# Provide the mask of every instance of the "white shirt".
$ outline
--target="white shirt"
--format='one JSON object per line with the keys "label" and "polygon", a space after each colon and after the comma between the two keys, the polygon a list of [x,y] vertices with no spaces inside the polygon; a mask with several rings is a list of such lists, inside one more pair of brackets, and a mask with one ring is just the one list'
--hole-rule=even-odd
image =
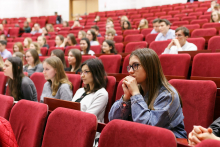
{"label": "white shirt", "polygon": [[[90,50],[89,50],[88,54],[92,55],[92,56],[96,53],[94,51]],[[82,56],[84,53],[82,50],[81,52]]]}
{"label": "white shirt", "polygon": [[[108,93],[105,88],[102,88],[97,91],[89,94],[84,97],[81,101],[80,103],[81,107],[81,111],[90,113],[96,115],[97,117],[98,122],[103,123],[104,123],[104,117],[105,111],[108,101]],[[72,100],[74,102],[82,96],[85,91],[84,88],[81,88],[77,90]]]}
{"label": "white shirt", "polygon": [[174,39],[175,37],[175,30],[169,29],[165,36],[161,33],[158,34],[155,40],[156,41],[162,41],[170,39]]}
{"label": "white shirt", "polygon": [[99,42],[97,41],[90,41],[90,45],[92,46],[97,45],[99,45]]}
{"label": "white shirt", "polygon": [[190,43],[186,41],[186,42],[181,48],[177,48],[177,46],[172,46],[170,49],[166,48],[162,54],[178,54],[178,51],[196,51],[197,50],[197,46],[192,43]]}

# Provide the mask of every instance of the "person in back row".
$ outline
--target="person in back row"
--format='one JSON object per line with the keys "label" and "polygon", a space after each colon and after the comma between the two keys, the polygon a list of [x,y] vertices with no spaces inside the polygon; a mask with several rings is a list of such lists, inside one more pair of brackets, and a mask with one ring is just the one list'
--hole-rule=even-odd
{"label": "person in back row", "polygon": [[207,11],[207,12],[211,12],[214,11],[214,8],[217,4],[216,0],[212,0],[211,2],[211,6]]}
{"label": "person in back row", "polygon": [[18,100],[24,99],[33,101],[37,101],[37,93],[36,88],[32,80],[23,74],[23,65],[22,60],[18,57],[10,57],[5,61],[3,71],[4,69],[4,75],[8,77],[9,77],[8,83],[9,91],[10,96],[14,97],[15,101],[20,101]]}
{"label": "person in back row", "polygon": [[155,40],[156,41],[161,41],[170,39],[174,39],[175,37],[175,31],[171,29],[170,30],[170,25],[171,25],[169,21],[166,19],[161,19],[159,22],[159,30],[160,32],[157,36]]}
{"label": "person in back row", "polygon": [[28,72],[28,76],[31,76],[33,73],[38,72],[43,72],[43,67],[41,62],[39,58],[39,56],[37,50],[33,49],[28,49],[30,50],[27,50],[25,54],[25,58],[27,62],[26,66],[25,64],[23,71],[24,69],[24,72]]}
{"label": "person in back row", "polygon": [[32,27],[32,31],[30,33],[34,35],[34,34],[38,33],[42,33],[42,29],[40,29],[40,25],[37,23],[35,23],[33,29]]}
{"label": "person in back row", "polygon": [[159,58],[156,53],[156,52],[151,49],[143,48],[145,49],[138,49],[132,52],[129,58],[129,65],[127,66],[127,70],[130,75],[124,78],[122,83],[122,87],[124,94],[120,99],[113,104],[109,113],[109,120],[117,119],[130,120],[139,123],[165,128],[171,130],[177,138],[186,138],[187,134],[184,128],[184,118],[182,110],[182,104],[181,99],[176,89],[171,85],[169,83],[163,73]]}
{"label": "person in back row", "polygon": [[110,40],[114,41],[114,39],[116,32],[114,29],[109,29],[106,31],[105,40]]}
{"label": "person in back row", "polygon": [[100,33],[99,32],[99,27],[96,25],[95,25],[90,28],[94,31],[95,31],[95,32],[97,36],[98,37],[102,37]]}
{"label": "person in back row", "polygon": [[162,54],[178,54],[178,51],[195,51],[197,50],[197,46],[192,43],[187,42],[187,38],[189,37],[189,30],[185,27],[180,27],[175,30],[175,36],[176,36],[174,40],[173,38],[167,47]]}
{"label": "person in back row", "polygon": [[40,98],[40,102],[44,102],[44,97],[48,97],[53,98],[70,101],[72,100],[72,94],[73,96],[72,89],[72,84],[68,79],[65,73],[63,65],[61,61],[58,57],[50,57],[46,59],[45,59],[43,63],[43,72],[44,76],[47,81],[44,85],[41,97]]}
{"label": "person in back row", "polygon": [[99,45],[99,43],[97,37],[97,36],[94,30],[91,29],[87,31],[86,39],[87,38],[88,38],[90,42],[91,47],[92,46],[95,45]]}
{"label": "person in back row", "polygon": [[7,42],[3,40],[0,40],[0,55],[1,55],[3,59],[5,59],[12,56],[11,53],[11,52],[6,49]]}
{"label": "person in back row", "polygon": [[159,29],[159,25],[160,19],[158,18],[156,19],[154,19],[153,22],[153,29],[150,34],[156,34],[160,32]]}
{"label": "person in back row", "polygon": [[148,21],[146,19],[142,19],[139,24],[138,29],[139,30],[148,28]]}

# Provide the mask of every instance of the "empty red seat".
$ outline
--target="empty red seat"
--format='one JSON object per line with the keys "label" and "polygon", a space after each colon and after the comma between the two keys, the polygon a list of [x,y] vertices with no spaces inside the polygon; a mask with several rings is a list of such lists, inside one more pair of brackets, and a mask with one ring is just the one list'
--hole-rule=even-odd
{"label": "empty red seat", "polygon": [[196,16],[186,16],[182,17],[181,21],[186,21],[184,20],[189,21],[193,20],[197,18]]}
{"label": "empty red seat", "polygon": [[209,21],[210,17],[211,14],[207,14],[209,15],[201,15],[200,14],[199,19],[208,19]]}
{"label": "empty red seat", "polygon": [[81,50],[80,47],[81,46],[67,46],[65,49],[65,56],[68,56],[69,50],[73,49],[77,49]]}
{"label": "empty red seat", "polygon": [[53,24],[53,25],[57,23],[56,22],[57,16],[48,16],[48,23]]}
{"label": "empty red seat", "polygon": [[14,38],[13,42],[23,42],[25,38],[23,37],[17,37],[19,38]]}
{"label": "empty red seat", "polygon": [[220,36],[214,36],[210,38],[208,42],[208,50],[212,50],[212,52],[215,52],[216,49],[220,49],[220,43],[219,39],[220,41]]}
{"label": "empty red seat", "polygon": [[102,44],[105,39],[104,37],[97,37],[99,43]]}
{"label": "empty red seat", "polygon": [[12,129],[15,135],[18,145],[18,146],[23,147],[40,147],[43,135],[43,131],[46,123],[48,112],[48,106],[45,104],[31,101],[27,100],[21,100],[12,108],[10,116],[9,121],[12,127]]}
{"label": "empty red seat", "polygon": [[206,23],[202,25],[202,28],[219,28],[220,27],[220,23]]}
{"label": "empty red seat", "polygon": [[190,16],[196,16],[197,17],[202,15],[204,13],[200,11],[201,12],[192,12],[187,15]]}
{"label": "empty red seat", "polygon": [[193,20],[189,23],[192,24],[201,24],[208,23],[208,19],[196,19],[198,20]]}
{"label": "empty red seat", "polygon": [[207,11],[207,7],[201,7],[201,4],[199,8],[195,8],[195,12],[200,11],[204,12]]}
{"label": "empty red seat", "polygon": [[6,50],[8,48],[13,48],[14,42],[8,42],[6,46]]}
{"label": "empty red seat", "polygon": [[196,145],[195,147],[215,147],[220,146],[220,141],[211,139],[206,139],[208,140],[204,140]]}
{"label": "empty red seat", "polygon": [[51,47],[55,47],[55,41],[53,40],[47,40],[47,44]]}
{"label": "empty red seat", "polygon": [[186,79],[188,74],[191,58],[192,57],[188,54],[162,54],[164,55],[160,55],[159,57],[163,71],[164,75],[175,76],[182,76]]}
{"label": "empty red seat", "polygon": [[204,53],[200,53],[195,56],[193,60],[191,76],[209,77],[220,77],[220,62],[219,57],[220,59],[220,53],[207,53],[209,54]]}
{"label": "empty red seat", "polygon": [[46,81],[43,73],[37,72],[36,72],[32,74],[30,78],[33,82],[36,88],[37,92],[37,98],[40,103],[40,97],[42,93],[44,84],[46,83]]}
{"label": "empty red seat", "polygon": [[146,48],[147,46],[147,42],[143,41],[139,42],[130,42],[126,45],[125,49],[125,53],[130,53],[135,50],[138,49],[142,48]]}
{"label": "empty red seat", "polygon": [[180,20],[179,17],[174,17],[176,18],[167,18],[167,20],[168,20],[172,23],[176,21],[179,21]]}
{"label": "empty red seat", "polygon": [[115,43],[115,49],[116,49],[118,53],[122,53],[124,48],[124,44],[122,43]]}
{"label": "empty red seat", "polygon": [[203,37],[200,37],[196,38],[188,38],[187,41],[196,45],[197,46],[197,50],[204,50],[205,48],[205,39]]}
{"label": "empty red seat", "polygon": [[125,30],[123,34],[123,35],[127,35],[140,34],[140,31],[138,30]]}
{"label": "empty red seat", "polygon": [[214,110],[216,95],[217,89],[216,85],[213,81],[187,80],[180,80],[174,79],[169,81],[171,85],[173,85],[179,93],[181,97],[183,108],[182,106],[184,118],[184,123],[186,132],[189,133],[192,131],[194,125],[200,125],[206,128],[207,127],[213,122]]}
{"label": "empty red seat", "polygon": [[[145,147],[149,145],[152,147],[167,146],[176,146],[176,140],[174,135],[171,131],[166,129],[148,125],[133,122],[122,120],[115,119],[108,123],[104,129],[103,130],[100,137],[99,143],[99,147],[135,147],[133,146],[141,147]],[[160,141],[154,141],[156,140],[151,138],[160,138]]]}
{"label": "empty red seat", "polygon": [[176,6],[175,5],[174,10],[181,10],[185,8],[185,6]]}
{"label": "empty red seat", "polygon": [[121,61],[122,58],[121,55],[117,54],[118,55],[101,55],[99,58],[102,62],[104,66],[106,72],[109,73],[119,73]]}
{"label": "empty red seat", "polygon": [[162,54],[163,53],[165,49],[171,41],[172,40],[168,40],[164,41],[154,41],[150,44],[149,48],[154,50],[157,54],[158,56]]}
{"label": "empty red seat", "polygon": [[121,36],[115,36],[114,39],[115,43],[122,43],[123,41],[123,36],[119,35]]}
{"label": "empty red seat", "polygon": [[81,61],[82,63],[86,61],[87,60],[91,59],[96,58],[95,56],[87,55],[82,55],[82,60]]}
{"label": "empty red seat", "polygon": [[13,97],[0,94],[0,117],[2,117],[8,120],[9,118],[10,113],[12,108],[14,104],[14,99]]}
{"label": "empty red seat", "polygon": [[21,28],[11,28],[9,32],[10,37],[18,37],[19,35],[19,29]]}
{"label": "empty red seat", "polygon": [[127,68],[127,67],[129,64],[129,60],[130,54],[128,54],[124,59],[123,65],[122,68],[122,73],[128,73]]}
{"label": "empty red seat", "polygon": [[97,125],[97,120],[96,116],[92,114],[79,111],[60,107],[56,109],[49,115],[43,139],[42,146],[43,147],[68,147],[72,146],[83,147],[92,147],[94,141]]}
{"label": "empty red seat", "polygon": [[90,50],[94,51],[96,55],[97,54],[100,54],[101,52],[101,47],[103,46],[99,45],[93,45],[95,46],[90,46]]}
{"label": "empty red seat", "polygon": [[214,28],[207,28],[203,29],[196,29],[191,33],[191,37],[195,37],[210,36],[215,36],[217,32],[218,31]]}
{"label": "empty red seat", "polygon": [[39,56],[40,61],[43,62],[45,59],[51,57],[49,56]]}
{"label": "empty red seat", "polygon": [[128,43],[126,42],[132,42],[143,41],[144,39],[144,35],[142,34],[137,34],[133,35],[127,35],[124,40],[124,42]]}
{"label": "empty red seat", "polygon": [[184,9],[180,11],[183,13],[187,13],[194,12],[194,10],[192,9]]}
{"label": "empty red seat", "polygon": [[190,21],[175,21],[171,24],[174,26],[182,26],[190,23],[188,22]]}
{"label": "empty red seat", "polygon": [[200,25],[198,24],[191,24],[187,25],[184,25],[184,27],[188,28],[190,30],[195,29],[199,29],[200,27]]}
{"label": "empty red seat", "polygon": [[151,42],[155,41],[156,38],[158,34],[149,34],[145,36],[145,40],[148,44],[149,46],[151,43]]}

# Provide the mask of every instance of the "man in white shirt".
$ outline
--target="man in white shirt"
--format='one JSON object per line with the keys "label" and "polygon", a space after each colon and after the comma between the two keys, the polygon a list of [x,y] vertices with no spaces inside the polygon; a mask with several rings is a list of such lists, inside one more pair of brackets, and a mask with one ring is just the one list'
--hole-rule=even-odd
{"label": "man in white shirt", "polygon": [[160,32],[159,29],[159,25],[160,19],[158,18],[156,19],[154,19],[153,22],[153,29],[150,34],[156,34]]}
{"label": "man in white shirt", "polygon": [[174,39],[175,37],[175,31],[171,29],[170,30],[170,25],[171,25],[169,21],[166,19],[161,19],[159,22],[159,26],[160,24],[159,29],[160,33],[158,34],[155,40],[156,41],[162,41],[170,39]]}
{"label": "man in white shirt", "polygon": [[175,34],[176,38],[171,40],[170,44],[167,47],[162,54],[178,54],[178,51],[195,51],[197,50],[197,46],[192,43],[187,42],[187,38],[189,37],[189,30],[185,27],[180,27],[175,30]]}
{"label": "man in white shirt", "polygon": [[33,28],[32,29],[31,34],[33,34],[33,35],[37,33],[42,33],[42,29],[40,29],[40,25],[37,23],[35,23]]}

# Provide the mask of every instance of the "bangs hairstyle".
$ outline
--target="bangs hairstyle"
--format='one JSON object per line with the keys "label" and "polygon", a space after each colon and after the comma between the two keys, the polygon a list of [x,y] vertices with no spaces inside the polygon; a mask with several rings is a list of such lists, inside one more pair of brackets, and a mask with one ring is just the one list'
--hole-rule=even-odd
{"label": "bangs hairstyle", "polygon": [[14,51],[14,47],[16,44],[19,49],[19,52],[24,53],[23,46],[21,42],[16,42],[13,46],[13,52],[16,52]]}
{"label": "bangs hairstyle", "polygon": [[[103,40],[103,44],[105,42],[110,46],[108,47],[112,47],[112,49],[110,49],[110,53],[118,54],[117,53],[117,52],[115,48],[115,43],[111,40],[105,40],[104,42]],[[102,49],[101,53],[104,53]]]}
{"label": "bangs hairstyle", "polygon": [[87,55],[90,49],[90,42],[88,38],[83,38],[79,41],[81,42],[82,40],[86,41],[87,45],[86,53]]}
{"label": "bangs hairstyle", "polygon": [[90,87],[89,84],[85,85],[84,86],[85,91],[86,93],[89,92],[95,92],[102,88],[105,88],[106,86],[107,79],[106,77],[106,73],[104,69],[103,62],[102,64],[101,60],[97,59],[88,59],[90,60],[86,60],[81,66],[81,70],[83,66],[86,65],[88,66],[89,70],[92,75],[94,87],[93,90],[90,91]]}
{"label": "bangs hairstyle", "polygon": [[[130,60],[132,56],[137,56],[135,57],[139,58],[141,65],[144,69],[148,77],[146,80],[146,84],[148,88],[148,99],[146,102],[149,108],[149,109],[154,110],[154,104],[155,100],[157,97],[161,86],[163,86],[171,93],[172,97],[172,103],[173,101],[174,95],[175,93],[171,90],[170,86],[171,86],[164,75],[163,72],[158,56],[154,50],[146,48],[142,49],[138,49],[132,52],[129,58],[129,60]],[[142,95],[144,95],[143,90],[139,84],[139,89]],[[179,96],[181,105],[182,107],[182,104],[180,96]]]}
{"label": "bangs hairstyle", "polygon": [[[29,52],[30,52],[30,53],[34,59],[34,64],[35,66],[40,63],[42,62],[40,61],[39,56],[37,50],[33,49],[30,49],[26,51],[25,55],[26,57],[26,53]],[[30,66],[28,64],[24,66]]]}
{"label": "bangs hairstyle", "polygon": [[62,50],[58,49],[54,50],[50,53],[52,54],[52,53],[62,61],[64,68],[66,68],[66,64],[64,52]]}
{"label": "bangs hairstyle", "polygon": [[22,96],[21,87],[22,89],[21,85],[23,76],[24,78],[23,69],[23,65],[22,60],[18,57],[10,57],[6,59],[12,64],[12,67],[13,79],[9,78],[8,82],[9,88],[9,90],[10,96],[14,97],[15,101],[19,101],[21,98]]}
{"label": "bangs hairstyle", "polygon": [[65,73],[63,65],[61,61],[58,57],[52,56],[54,57],[50,57],[44,60],[44,62],[48,64],[53,68],[54,68],[56,72],[53,84],[51,80],[48,80],[48,81],[50,84],[52,88],[52,96],[55,96],[61,84],[65,84],[65,83],[69,85],[70,86],[70,90],[72,90],[72,84],[68,79]]}
{"label": "bangs hairstyle", "polygon": [[[70,51],[69,49],[68,55],[71,51],[72,55],[76,58],[76,61],[74,71],[75,73],[79,68],[80,70],[80,67],[82,59],[81,51],[77,49],[71,49]],[[72,66],[70,65],[71,70],[72,68]]]}

